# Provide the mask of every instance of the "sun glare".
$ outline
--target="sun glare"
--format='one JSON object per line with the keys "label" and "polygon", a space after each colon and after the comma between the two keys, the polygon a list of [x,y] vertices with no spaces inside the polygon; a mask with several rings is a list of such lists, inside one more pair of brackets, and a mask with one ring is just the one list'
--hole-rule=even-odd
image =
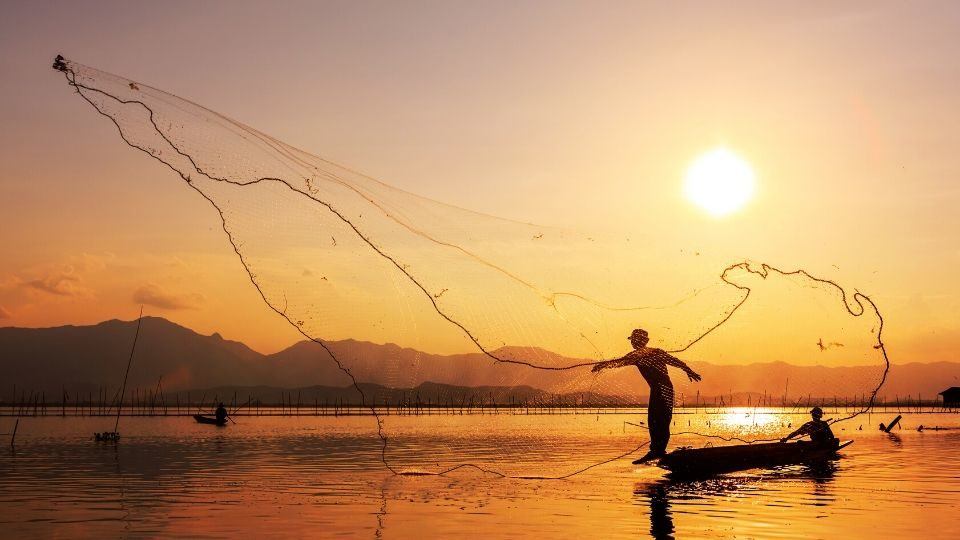
{"label": "sun glare", "polygon": [[724,148],[719,148],[699,156],[690,166],[687,171],[684,184],[684,193],[689,200],[717,218],[725,216],[743,207],[752,197],[755,185],[755,175],[749,164],[734,153]]}

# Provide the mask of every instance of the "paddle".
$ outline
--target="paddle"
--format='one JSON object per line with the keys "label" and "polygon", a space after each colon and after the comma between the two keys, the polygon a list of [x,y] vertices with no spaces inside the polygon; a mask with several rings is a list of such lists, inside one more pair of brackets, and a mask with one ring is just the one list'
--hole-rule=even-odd
{"label": "paddle", "polygon": [[246,404],[243,404],[236,408],[233,412],[233,413],[228,414],[227,417],[235,426],[236,424],[237,423],[233,420],[232,415],[235,414],[241,409],[246,406],[247,406],[251,403],[251,399],[249,396]]}

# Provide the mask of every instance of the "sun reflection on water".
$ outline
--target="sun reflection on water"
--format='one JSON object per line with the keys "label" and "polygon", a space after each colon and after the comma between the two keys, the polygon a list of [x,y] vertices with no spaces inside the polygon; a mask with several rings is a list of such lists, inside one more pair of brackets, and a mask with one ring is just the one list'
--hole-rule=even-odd
{"label": "sun reflection on water", "polygon": [[788,421],[780,410],[768,408],[735,407],[729,409],[722,414],[718,416],[718,421],[722,426],[735,429],[750,428],[756,428],[761,431],[765,431],[786,424]]}

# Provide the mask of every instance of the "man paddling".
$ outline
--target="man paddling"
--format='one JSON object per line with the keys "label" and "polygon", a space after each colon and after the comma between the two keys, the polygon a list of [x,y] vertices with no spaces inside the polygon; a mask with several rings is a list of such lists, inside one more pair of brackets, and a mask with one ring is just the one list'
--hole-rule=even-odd
{"label": "man paddling", "polygon": [[594,373],[604,369],[621,367],[632,365],[637,367],[641,375],[650,387],[650,395],[648,407],[648,426],[650,437],[650,450],[645,456],[635,461],[635,464],[644,462],[664,456],[670,436],[670,426],[674,401],[674,389],[667,370],[667,365],[682,369],[692,381],[700,381],[701,377],[684,362],[660,349],[646,347],[650,337],[645,330],[635,329],[629,338],[634,350],[621,358],[596,364],[593,368]]}
{"label": "man paddling", "polygon": [[808,435],[813,443],[824,445],[833,444],[835,437],[828,422],[822,420],[823,412],[820,407],[814,407],[810,412],[812,420],[807,422],[789,435],[781,439],[780,442],[786,442],[791,439],[798,436]]}

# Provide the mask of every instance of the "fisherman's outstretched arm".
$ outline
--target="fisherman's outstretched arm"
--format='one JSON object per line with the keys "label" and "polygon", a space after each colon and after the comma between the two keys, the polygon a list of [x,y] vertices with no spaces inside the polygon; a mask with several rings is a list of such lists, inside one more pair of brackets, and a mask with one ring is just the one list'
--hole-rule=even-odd
{"label": "fisherman's outstretched arm", "polygon": [[662,356],[661,356],[666,364],[683,370],[691,380],[697,381],[701,380],[701,376],[697,373],[687,364],[681,360],[663,351]]}
{"label": "fisherman's outstretched arm", "polygon": [[593,365],[592,371],[597,372],[604,369],[624,367],[630,365],[636,365],[636,358],[631,353],[621,358],[602,362]]}

